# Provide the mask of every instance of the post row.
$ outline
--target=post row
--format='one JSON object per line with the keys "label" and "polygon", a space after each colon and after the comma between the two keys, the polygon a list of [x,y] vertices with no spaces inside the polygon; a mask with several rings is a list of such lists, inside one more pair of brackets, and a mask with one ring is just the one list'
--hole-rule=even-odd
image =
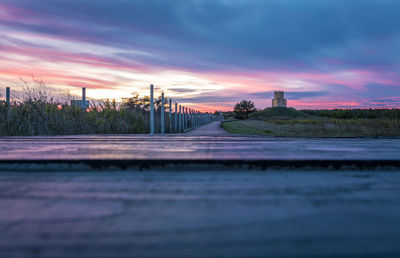
{"label": "post row", "polygon": [[[168,133],[182,133],[189,129],[191,129],[202,125],[211,122],[215,117],[214,115],[207,113],[202,113],[196,110],[185,107],[175,102],[175,107],[173,113],[172,106],[172,99],[168,99],[168,108],[169,112],[168,117],[169,122],[168,125]],[[154,100],[154,87],[152,83],[150,86],[150,135],[155,135],[155,124],[154,117],[155,113]],[[165,99],[164,92],[162,92],[161,97],[160,118],[160,132],[163,136],[166,132],[165,113]]]}

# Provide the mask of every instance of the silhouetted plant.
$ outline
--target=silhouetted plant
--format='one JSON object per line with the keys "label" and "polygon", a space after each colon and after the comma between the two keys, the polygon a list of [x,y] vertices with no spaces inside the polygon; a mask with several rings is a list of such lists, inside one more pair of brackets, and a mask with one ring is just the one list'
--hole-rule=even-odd
{"label": "silhouetted plant", "polygon": [[[36,80],[32,86],[22,80],[22,96],[15,96],[11,106],[6,106],[4,101],[0,101],[0,136],[7,136],[30,135],[61,135],[84,134],[124,134],[145,133],[149,133],[149,113],[150,99],[148,96],[142,97],[136,94],[129,98],[125,98],[120,102],[108,99],[92,102],[88,110],[83,110],[78,107],[74,107],[70,105],[71,96],[61,95],[55,90],[48,86],[42,81]],[[155,100],[155,124],[156,132],[160,132],[160,110],[161,100],[159,98]],[[166,120],[165,125],[169,126],[169,118],[167,111],[165,116]],[[168,98],[164,101],[168,104]]]}
{"label": "silhouetted plant", "polygon": [[250,100],[243,100],[237,103],[236,104],[234,108],[235,117],[241,119],[247,119],[249,114],[255,111],[256,111],[254,103]]}

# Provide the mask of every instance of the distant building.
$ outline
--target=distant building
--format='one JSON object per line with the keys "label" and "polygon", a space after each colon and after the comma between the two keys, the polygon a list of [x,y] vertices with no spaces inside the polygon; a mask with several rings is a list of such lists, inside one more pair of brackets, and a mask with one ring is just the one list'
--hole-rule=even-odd
{"label": "distant building", "polygon": [[274,99],[272,101],[272,107],[287,107],[287,101],[284,97],[284,92],[282,91],[275,91],[274,94]]}
{"label": "distant building", "polygon": [[87,109],[89,108],[89,101],[86,100],[86,89],[84,86],[82,89],[82,100],[71,100],[71,106],[78,107],[79,107],[86,110]]}

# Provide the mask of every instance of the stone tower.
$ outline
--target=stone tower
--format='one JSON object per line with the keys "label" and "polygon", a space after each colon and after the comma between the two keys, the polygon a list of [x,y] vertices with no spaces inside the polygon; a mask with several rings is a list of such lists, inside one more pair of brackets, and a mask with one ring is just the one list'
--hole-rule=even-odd
{"label": "stone tower", "polygon": [[285,98],[284,97],[284,92],[282,91],[275,91],[274,94],[274,99],[272,101],[272,107],[287,107],[287,102]]}

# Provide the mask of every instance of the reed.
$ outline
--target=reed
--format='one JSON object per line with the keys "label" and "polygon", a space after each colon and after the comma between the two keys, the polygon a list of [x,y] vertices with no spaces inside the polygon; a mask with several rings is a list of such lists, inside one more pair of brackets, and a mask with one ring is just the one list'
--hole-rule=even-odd
{"label": "reed", "polygon": [[[70,105],[71,96],[57,92],[40,81],[35,81],[35,85],[31,86],[23,80],[23,91],[21,96],[14,96],[11,106],[6,105],[5,101],[0,101],[0,136],[7,136],[57,135],[94,134],[138,134],[149,133],[149,96],[141,97],[137,94],[118,102],[108,99],[104,100],[91,101],[89,110],[84,110]],[[160,132],[160,125],[161,99],[155,99],[155,122],[156,133]],[[169,124],[169,116],[166,114],[166,124]],[[169,133],[169,128],[165,131]]]}

